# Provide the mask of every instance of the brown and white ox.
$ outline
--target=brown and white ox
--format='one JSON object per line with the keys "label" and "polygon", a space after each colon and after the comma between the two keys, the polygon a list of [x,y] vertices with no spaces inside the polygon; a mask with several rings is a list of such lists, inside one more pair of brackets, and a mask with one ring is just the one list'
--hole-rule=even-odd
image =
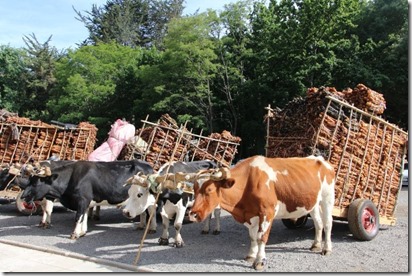
{"label": "brown and white ox", "polygon": [[[311,247],[311,251],[321,251],[322,255],[329,255],[332,250],[331,236],[332,222],[332,213],[335,197],[334,192],[335,172],[333,167],[321,157],[310,156],[303,158],[268,158],[261,156],[253,156],[242,161],[230,169],[225,168],[200,172],[195,177],[194,191],[195,195],[194,202],[190,212],[190,220],[197,222],[203,221],[218,205],[231,214],[236,221],[245,225],[248,229],[251,241],[250,248],[245,260],[253,263],[253,268],[257,270],[264,269],[266,262],[265,246],[267,242],[274,219],[296,219],[309,214],[313,220],[315,227],[315,238]],[[322,249],[322,231],[325,231],[325,241]],[[193,178],[194,174],[186,175],[186,179]]]}

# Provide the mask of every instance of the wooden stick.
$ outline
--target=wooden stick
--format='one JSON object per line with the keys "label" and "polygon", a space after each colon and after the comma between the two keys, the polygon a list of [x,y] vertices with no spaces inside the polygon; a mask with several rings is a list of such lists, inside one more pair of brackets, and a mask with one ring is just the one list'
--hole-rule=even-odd
{"label": "wooden stick", "polygon": [[[140,258],[141,252],[142,246],[143,248],[143,243],[144,241],[150,225],[151,220],[153,216],[156,212],[156,210],[150,214],[148,222],[147,222],[145,231],[141,240],[141,241],[138,252],[135,259],[133,263],[136,266]],[[183,136],[185,131],[183,130],[179,136],[174,148],[171,158],[173,160],[175,154],[178,146],[182,137]],[[172,162],[169,162],[166,170],[165,175],[167,175],[169,171],[171,163]],[[161,193],[157,193],[156,200],[155,198],[154,206],[155,206]],[[187,121],[184,126],[185,129],[187,123]],[[163,182],[167,179],[165,177],[165,179]],[[160,184],[163,185],[163,183]]]}

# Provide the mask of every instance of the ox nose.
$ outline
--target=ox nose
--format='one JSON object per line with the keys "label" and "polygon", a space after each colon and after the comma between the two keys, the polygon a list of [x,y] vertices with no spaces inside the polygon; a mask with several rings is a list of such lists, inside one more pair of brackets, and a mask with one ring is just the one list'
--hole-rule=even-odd
{"label": "ox nose", "polygon": [[123,214],[126,218],[130,218],[130,212],[129,211],[124,209],[122,212]]}
{"label": "ox nose", "polygon": [[198,221],[198,217],[197,213],[190,211],[189,214],[189,220],[193,222],[197,222]]}

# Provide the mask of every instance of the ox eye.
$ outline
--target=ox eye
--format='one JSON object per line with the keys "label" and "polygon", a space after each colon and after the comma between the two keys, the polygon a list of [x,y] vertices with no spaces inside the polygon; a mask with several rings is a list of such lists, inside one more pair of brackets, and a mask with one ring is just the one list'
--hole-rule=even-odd
{"label": "ox eye", "polygon": [[143,196],[143,193],[138,193],[137,196],[137,198],[139,198]]}

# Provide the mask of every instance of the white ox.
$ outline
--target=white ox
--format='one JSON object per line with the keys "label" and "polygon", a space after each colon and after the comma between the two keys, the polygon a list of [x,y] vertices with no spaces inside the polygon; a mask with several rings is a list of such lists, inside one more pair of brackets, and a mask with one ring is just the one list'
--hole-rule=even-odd
{"label": "white ox", "polygon": [[[149,214],[153,214],[148,233],[155,233],[157,225],[155,212],[157,203],[162,204],[160,214],[162,218],[162,224],[163,230],[159,242],[160,246],[169,244],[169,234],[168,230],[170,221],[174,218],[174,227],[176,231],[175,238],[175,247],[181,247],[185,244],[180,233],[187,208],[190,208],[193,202],[193,191],[185,187],[184,179],[179,179],[168,180],[169,173],[175,173],[179,172],[192,173],[217,167],[214,162],[207,160],[200,161],[183,162],[179,161],[164,164],[159,170],[158,173],[147,176],[142,176],[138,174],[130,178],[126,183],[132,184],[128,191],[129,196],[124,205],[123,211],[123,215],[129,219],[132,219],[139,215],[141,215],[139,224],[136,229],[143,229],[146,225],[146,210],[148,210]],[[216,208],[214,212],[216,223],[216,227],[212,234],[220,234],[220,208]],[[203,235],[209,232],[211,215],[208,217],[202,231]],[[159,201],[155,203],[158,194]]]}

